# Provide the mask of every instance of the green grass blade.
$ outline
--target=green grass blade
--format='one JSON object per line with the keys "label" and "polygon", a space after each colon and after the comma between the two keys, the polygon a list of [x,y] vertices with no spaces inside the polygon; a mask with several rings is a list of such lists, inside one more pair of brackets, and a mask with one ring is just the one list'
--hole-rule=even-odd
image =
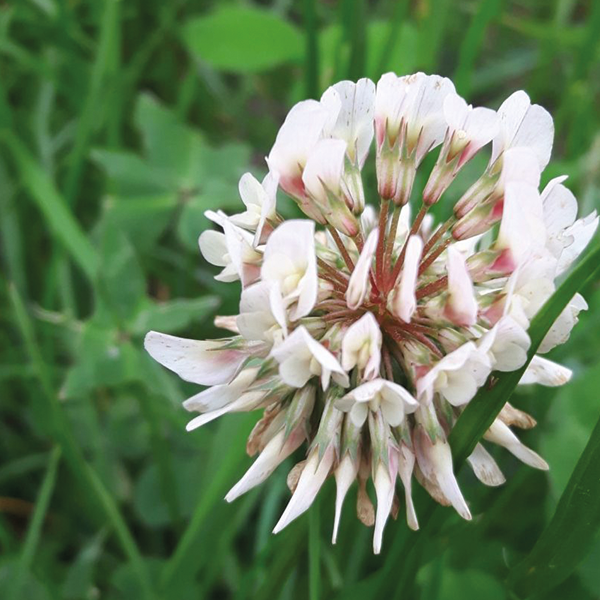
{"label": "green grass blade", "polygon": [[528,365],[548,330],[574,295],[580,289],[600,271],[600,244],[595,246],[570,274],[532,320],[529,332],[531,343],[527,362],[517,371],[497,374],[497,382],[490,391],[485,385],[464,410],[450,434],[449,439],[453,453],[455,465],[461,465],[470,454],[481,437],[493,422],[504,405],[510,398]]}
{"label": "green grass blade", "polygon": [[308,533],[309,537],[308,549],[309,557],[309,596],[310,600],[319,600],[320,594],[321,579],[320,566],[320,545],[321,541],[320,532],[320,524],[319,499],[317,498],[309,511],[309,529]]}
{"label": "green grass blade", "polygon": [[17,600],[20,596],[25,577],[31,567],[41,535],[41,531],[55,486],[57,473],[60,460],[61,452],[60,446],[55,446],[50,455],[46,472],[43,480],[30,524],[28,528],[22,552],[17,563],[14,577],[11,582],[8,594],[8,600]]}
{"label": "green grass blade", "polygon": [[71,427],[53,387],[51,375],[40,351],[28,313],[18,292],[14,286],[10,286],[9,294],[18,327],[28,354],[41,385],[42,391],[47,401],[57,440],[61,446],[66,460],[73,473],[80,481],[85,492],[93,497],[96,503],[100,505],[107,519],[113,527],[124,553],[130,561],[138,578],[146,600],[151,600],[155,597],[148,573],[136,543],[115,501],[95,472],[86,461],[75,439]]}
{"label": "green grass blade", "polygon": [[95,277],[99,263],[99,258],[94,247],[69,209],[64,199],[22,142],[11,131],[2,131],[2,139],[12,155],[21,176],[22,182],[44,216],[53,235],[66,249],[70,254],[73,260],[92,281]]}
{"label": "green grass blade", "polygon": [[600,445],[600,419],[599,419],[562,495],[552,519],[529,555],[509,572],[509,586],[521,597],[538,596],[555,587],[567,578],[579,563],[587,554],[595,540],[600,524]]}
{"label": "green grass blade", "polygon": [[[166,591],[181,573],[183,573],[197,565],[196,554],[194,550],[199,541],[206,519],[210,517],[210,512],[215,503],[220,501],[228,486],[233,485],[232,476],[246,459],[244,452],[237,443],[232,443],[223,454],[219,469],[210,479],[210,483],[202,492],[189,524],[180,540],[174,553],[165,566],[161,576],[161,589]],[[241,418],[238,425],[231,435],[231,439],[244,439],[244,433],[247,432],[249,423],[255,419],[255,415],[246,415],[245,418]]]}
{"label": "green grass blade", "polygon": [[399,41],[402,26],[404,23],[408,8],[409,0],[397,0],[395,6],[390,22],[387,36],[377,63],[377,75],[383,74],[385,67],[389,60],[389,56],[397,45]]}
{"label": "green grass blade", "polygon": [[476,59],[479,53],[480,48],[485,38],[486,31],[489,24],[500,15],[502,0],[490,0],[479,3],[479,8],[470,25],[460,47],[458,65],[453,79],[458,92],[466,97],[471,91],[472,78]]}
{"label": "green grass blade", "polygon": [[305,75],[307,98],[319,98],[319,57],[318,34],[318,27],[316,10],[317,6],[316,0],[304,0],[304,26],[306,38]]}
{"label": "green grass blade", "polygon": [[107,98],[106,86],[117,63],[120,25],[120,0],[105,0],[97,52],[91,72],[87,96],[78,122],[74,146],[70,154],[70,160],[65,189],[65,197],[71,206],[78,192],[84,163],[92,134],[98,125],[98,117],[103,111],[103,104]]}
{"label": "green grass blade", "polygon": [[342,0],[340,4],[341,18],[344,30],[344,41],[346,46],[349,50],[349,60],[347,68],[346,77],[351,80],[355,81],[366,75],[367,31],[367,9],[365,0]]}

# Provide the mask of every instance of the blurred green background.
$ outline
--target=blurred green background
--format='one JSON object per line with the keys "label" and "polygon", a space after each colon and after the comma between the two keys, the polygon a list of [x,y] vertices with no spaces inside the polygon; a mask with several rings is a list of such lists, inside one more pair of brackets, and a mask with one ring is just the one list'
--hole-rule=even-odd
{"label": "blurred green background", "polygon": [[[422,0],[391,3],[360,0],[244,2],[169,0],[0,0],[0,324],[0,599],[41,600],[251,598],[268,599],[398,597],[431,600],[508,598],[505,575],[532,547],[554,511],[558,499],[600,413],[600,287],[592,282],[584,292],[590,306],[568,343],[552,356],[575,370],[573,381],[563,389],[524,389],[514,401],[540,422],[521,439],[542,453],[552,466],[548,475],[532,471],[504,452],[495,453],[509,481],[499,489],[486,489],[465,471],[459,479],[476,519],[466,525],[448,509],[431,533],[409,534],[403,518],[388,524],[382,556],[371,556],[371,533],[354,518],[353,498],[347,502],[337,546],[330,545],[335,485],[329,481],[315,507],[278,536],[269,534],[288,497],[285,465],[264,485],[230,506],[222,498],[252,461],[245,455],[245,439],[259,415],[233,415],[188,435],[180,402],[196,390],[154,364],[143,352],[142,337],[149,328],[199,339],[215,335],[214,314],[234,314],[240,288],[213,281],[214,270],[200,258],[196,239],[209,224],[202,214],[207,209],[238,210],[237,179],[247,170],[264,174],[264,158],[290,105],[305,97],[318,97],[327,86],[339,79],[423,70],[449,76],[469,102],[497,108],[504,98],[521,87],[555,116],[556,134],[553,160],[543,179],[565,173],[585,215],[600,204],[600,2],[569,0]],[[600,540],[588,557],[564,583],[543,598],[600,598]],[[410,563],[398,562],[399,548],[413,545],[418,536],[428,536]]]}

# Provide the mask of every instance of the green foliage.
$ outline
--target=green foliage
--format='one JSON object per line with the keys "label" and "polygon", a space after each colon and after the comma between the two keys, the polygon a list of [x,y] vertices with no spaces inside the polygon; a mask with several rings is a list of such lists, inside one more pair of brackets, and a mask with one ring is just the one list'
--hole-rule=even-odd
{"label": "green foliage", "polygon": [[[475,518],[466,524],[415,490],[421,532],[409,532],[402,518],[388,525],[382,557],[370,555],[370,531],[355,520],[350,492],[336,547],[330,545],[334,484],[328,481],[316,508],[275,537],[270,533],[288,497],[285,465],[266,484],[229,506],[222,498],[251,462],[243,450],[256,415],[236,415],[187,435],[181,400],[198,390],[159,368],[143,351],[143,335],[151,329],[197,338],[215,336],[214,314],[234,314],[240,290],[213,281],[215,270],[199,258],[197,239],[208,226],[205,210],[238,208],[237,180],[247,169],[259,175],[278,127],[291,104],[343,78],[425,70],[451,76],[470,102],[495,107],[513,90],[523,88],[556,117],[556,144],[547,177],[567,173],[584,215],[600,205],[600,115],[597,110],[600,87],[599,3],[566,1],[414,2],[287,2],[259,3],[117,0],[67,2],[40,0],[5,4],[0,12],[0,253],[3,274],[0,295],[0,598],[33,600],[132,599],[393,597],[432,599],[517,597],[594,599],[598,594],[598,457],[600,293],[597,276],[588,278],[598,262],[596,249],[554,298],[554,309],[582,285],[590,307],[568,343],[550,356],[574,369],[573,381],[562,389],[516,388],[511,402],[533,414],[540,424],[524,438],[551,463],[549,474],[534,473],[503,452],[495,456],[508,478],[503,488],[486,489],[461,469],[461,484]],[[451,440],[459,459],[464,457],[493,414],[513,390],[517,375],[508,376],[466,410]],[[536,322],[539,336],[553,318],[549,308]]]}
{"label": "green foliage", "polygon": [[223,7],[208,15],[191,19],[184,25],[183,34],[186,45],[197,58],[217,69],[241,73],[249,73],[262,71],[293,61],[298,62],[303,56],[303,43],[302,34],[290,23],[271,12],[262,9],[247,7]]}

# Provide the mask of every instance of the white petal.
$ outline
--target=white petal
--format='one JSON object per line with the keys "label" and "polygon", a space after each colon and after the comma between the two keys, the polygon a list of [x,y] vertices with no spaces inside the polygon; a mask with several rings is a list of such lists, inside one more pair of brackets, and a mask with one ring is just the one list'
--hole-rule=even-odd
{"label": "white petal", "polygon": [[577,215],[577,201],[572,192],[561,183],[565,177],[557,177],[550,181],[543,190],[541,197],[543,205],[544,221],[550,236],[562,233],[565,229],[573,224]]}
{"label": "white petal", "polygon": [[210,386],[226,383],[230,381],[246,358],[246,354],[238,350],[226,349],[220,349],[223,343],[219,340],[205,341],[190,340],[152,331],[145,336],[144,346],[148,353],[157,361],[167,368],[175,372],[183,379],[190,382]]}
{"label": "white petal", "polygon": [[508,426],[497,418],[484,436],[485,439],[504,447],[520,460],[531,467],[543,470],[548,470],[550,466],[538,454],[521,443]]}
{"label": "white petal", "polygon": [[374,483],[377,499],[377,506],[373,544],[374,554],[380,554],[382,543],[383,531],[391,510],[395,491],[395,482],[397,474],[397,458],[395,452],[389,452],[389,471],[383,464],[379,463],[375,472],[374,479]]}
{"label": "white petal", "polygon": [[348,453],[346,453],[335,471],[336,489],[336,496],[334,524],[332,538],[332,543],[336,544],[343,502],[350,487],[356,478],[358,470],[357,466]]}
{"label": "white petal", "polygon": [[276,218],[276,195],[279,182],[279,174],[275,171],[270,171],[265,177],[262,184],[266,196],[261,207],[260,217],[253,242],[254,247],[258,246],[261,242],[263,231],[267,220]]}
{"label": "white petal", "polygon": [[402,78],[408,87],[409,107],[406,112],[407,126],[407,137],[410,146],[411,141],[418,138],[418,145],[416,151],[416,160],[418,165],[426,153],[442,143],[447,129],[447,125],[443,112],[443,104],[447,95],[455,92],[454,84],[447,78],[436,75],[426,75],[420,73]]}
{"label": "white petal", "polygon": [[230,262],[226,257],[227,253],[227,248],[224,234],[213,230],[206,230],[199,236],[199,246],[202,254],[206,261],[215,266],[224,267]]}
{"label": "white petal", "polygon": [[366,297],[369,287],[369,274],[377,246],[378,238],[378,230],[376,227],[369,235],[365,243],[359,258],[351,275],[345,296],[348,307],[353,310],[362,305]]}
{"label": "white petal", "polygon": [[350,411],[349,415],[352,422],[358,429],[363,426],[368,416],[369,410],[367,403],[356,402]]}
{"label": "white petal", "polygon": [[204,425],[230,412],[248,412],[253,410],[260,406],[265,396],[264,392],[256,391],[245,393],[236,400],[226,405],[219,409],[202,414],[196,417],[186,424],[186,430],[191,431]]}
{"label": "white petal", "polygon": [[[290,319],[296,320],[310,313],[316,303],[318,287],[314,234],[314,222],[306,220],[289,220],[278,226],[270,236],[265,247],[261,276],[263,280],[278,283],[284,296],[298,297],[297,304],[290,313]],[[295,282],[296,288],[288,290],[290,278]]]}
{"label": "white petal", "polygon": [[420,236],[413,235],[409,238],[402,272],[400,277],[400,281],[394,293],[392,303],[392,309],[393,313],[404,321],[409,323],[417,305],[416,300],[416,286],[418,275],[418,270],[423,248],[423,242]]}
{"label": "white petal", "polygon": [[471,520],[471,514],[461,492],[453,472],[451,451],[448,443],[439,437],[434,444],[423,429],[419,428],[415,437],[415,447],[419,466],[426,478],[437,484],[444,495],[460,515],[467,520]]}
{"label": "white petal", "polygon": [[557,275],[564,273],[569,267],[574,262],[587,246],[594,235],[598,226],[599,220],[595,210],[585,217],[576,221],[573,225],[564,231],[564,236],[573,239],[572,243],[564,248],[560,257],[557,269]]}
{"label": "white petal", "polygon": [[281,430],[277,435],[270,440],[253,464],[240,480],[228,493],[225,498],[226,502],[231,502],[251,489],[263,482],[272,474],[276,467],[295,451],[304,442],[305,435],[301,427],[286,437],[286,430]]}
{"label": "white petal", "polygon": [[511,147],[527,147],[534,151],[538,159],[540,169],[545,168],[549,160],[553,142],[554,128],[552,118],[548,112],[539,105],[531,105],[530,100],[526,93],[521,90],[511,95],[501,106],[498,112],[500,118],[501,128],[500,132],[494,141],[490,164],[494,162],[501,152]]}
{"label": "white petal", "polygon": [[519,147],[509,149],[504,153],[503,158],[502,170],[500,180],[500,184],[504,187],[507,183],[516,182],[527,183],[537,188],[539,187],[541,172],[536,154],[529,148]]}
{"label": "white petal", "polygon": [[504,483],[506,480],[495,460],[493,458],[482,445],[478,443],[471,455],[467,459],[474,473],[479,480],[486,485],[491,486],[498,486]]}
{"label": "white petal", "polygon": [[357,366],[361,369],[369,370],[368,374],[369,378],[377,375],[379,371],[381,356],[382,333],[374,316],[371,312],[367,312],[358,320],[349,327],[345,333],[342,342],[342,367],[346,372]]}
{"label": "white petal", "polygon": [[447,250],[447,265],[449,298],[447,310],[447,315],[456,324],[462,326],[469,326],[474,325],[477,319],[478,306],[475,297],[473,285],[465,260],[462,254],[451,245]]}
{"label": "white petal", "polygon": [[412,498],[412,476],[415,460],[415,456],[413,452],[403,444],[398,459],[398,473],[405,489],[405,497],[407,522],[410,528],[415,531],[419,529],[418,521]]}
{"label": "white petal", "polygon": [[244,369],[231,383],[213,386],[185,400],[183,404],[184,408],[189,411],[198,411],[205,412],[219,409],[237,399],[250,385],[255,379],[257,372],[256,368]]}
{"label": "white petal", "polygon": [[376,90],[375,107],[375,120],[377,136],[377,145],[381,146],[385,135],[396,136],[398,135],[401,120],[405,106],[407,92],[405,83],[395,73],[387,73],[382,75],[377,84]]}
{"label": "white petal", "polygon": [[375,85],[371,80],[364,78],[355,83],[350,81],[342,81],[329,88],[322,96],[321,103],[327,105],[335,102],[334,94],[341,102],[341,107],[334,127],[325,134],[344,140],[347,144],[347,154],[352,163],[362,166],[367,155],[374,133],[373,127],[375,94]]}
{"label": "white petal", "polygon": [[308,458],[299,480],[295,491],[283,514],[273,530],[275,534],[279,532],[292,521],[308,509],[311,505],[329,473],[333,464],[335,456],[334,450],[331,446],[325,452],[321,460],[319,462],[318,449],[314,449]]}
{"label": "white petal", "polygon": [[323,139],[318,141],[310,153],[302,177],[303,182],[308,193],[323,204],[327,204],[327,190],[334,194],[339,194],[340,183],[344,168],[344,163],[347,144],[344,140],[332,139]]}
{"label": "white petal", "polygon": [[522,183],[513,182],[506,185],[503,213],[497,243],[498,247],[508,249],[515,264],[520,263],[537,248],[545,245],[546,233],[544,224],[537,207],[541,207],[541,201],[538,191],[533,186]]}
{"label": "white petal", "polygon": [[588,306],[585,300],[580,294],[576,294],[562,312],[558,318],[553,324],[538,348],[538,352],[542,353],[546,353],[558,345],[565,343],[568,339],[573,328],[577,323],[580,310],[587,310]]}
{"label": "white petal", "polygon": [[540,384],[545,386],[554,387],[563,385],[571,379],[572,375],[572,371],[566,367],[537,355],[533,357],[518,385],[533,384]]}

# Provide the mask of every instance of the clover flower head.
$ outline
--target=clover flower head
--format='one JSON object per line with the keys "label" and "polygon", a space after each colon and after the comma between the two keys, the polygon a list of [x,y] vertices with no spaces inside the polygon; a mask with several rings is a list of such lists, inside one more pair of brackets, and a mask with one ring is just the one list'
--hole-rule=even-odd
{"label": "clover flower head", "polygon": [[[184,402],[185,409],[199,413],[187,427],[192,430],[228,412],[264,410],[247,443],[248,453],[258,458],[225,498],[230,501],[263,482],[284,461],[303,446],[307,456],[289,473],[290,501],[275,529],[276,533],[308,509],[327,478],[334,477],[337,488],[333,542],[337,538],[344,499],[353,482],[358,482],[357,515],[364,524],[375,527],[374,552],[380,552],[385,521],[398,510],[398,479],[403,489],[407,523],[418,529],[417,509],[411,498],[414,478],[441,504],[453,506],[466,520],[472,517],[454,474],[448,435],[463,410],[495,371],[514,371],[524,366],[531,343],[527,332],[532,318],[555,290],[555,281],[586,247],[599,222],[595,213],[577,220],[577,200],[558,177],[539,192],[540,174],[549,161],[553,137],[552,118],[522,91],[512,94],[497,111],[468,105],[448,78],[420,73],[403,77],[387,72],[376,84],[367,79],[340,82],[327,90],[319,100],[304,100],[291,109],[266,160],[269,170],[262,183],[247,172],[238,186],[245,210],[236,215],[206,214],[223,231],[207,230],[200,237],[200,248],[207,261],[222,268],[219,281],[242,281],[239,315],[217,318],[217,324],[231,330],[227,338],[196,342],[150,331],[145,348],[158,361],[192,383],[210,387]],[[531,467],[547,469],[546,461],[521,443],[510,427],[533,427],[534,419],[507,403],[467,461],[484,485],[499,485],[505,478],[483,443],[499,444]],[[435,224],[428,211],[440,202],[460,171],[479,151],[492,145],[488,167],[456,203],[445,207],[448,218]],[[521,384],[562,385],[572,376],[568,369],[536,355],[522,377]],[[568,338],[586,301],[577,294],[544,338],[538,352],[545,353]],[[291,198],[305,215],[304,219],[284,220],[275,208],[278,189]],[[437,159],[421,193],[417,193],[416,175],[427,155],[435,150]],[[378,189],[367,189],[363,175],[373,153]],[[375,510],[367,492],[368,479],[372,480],[378,504]]]}

